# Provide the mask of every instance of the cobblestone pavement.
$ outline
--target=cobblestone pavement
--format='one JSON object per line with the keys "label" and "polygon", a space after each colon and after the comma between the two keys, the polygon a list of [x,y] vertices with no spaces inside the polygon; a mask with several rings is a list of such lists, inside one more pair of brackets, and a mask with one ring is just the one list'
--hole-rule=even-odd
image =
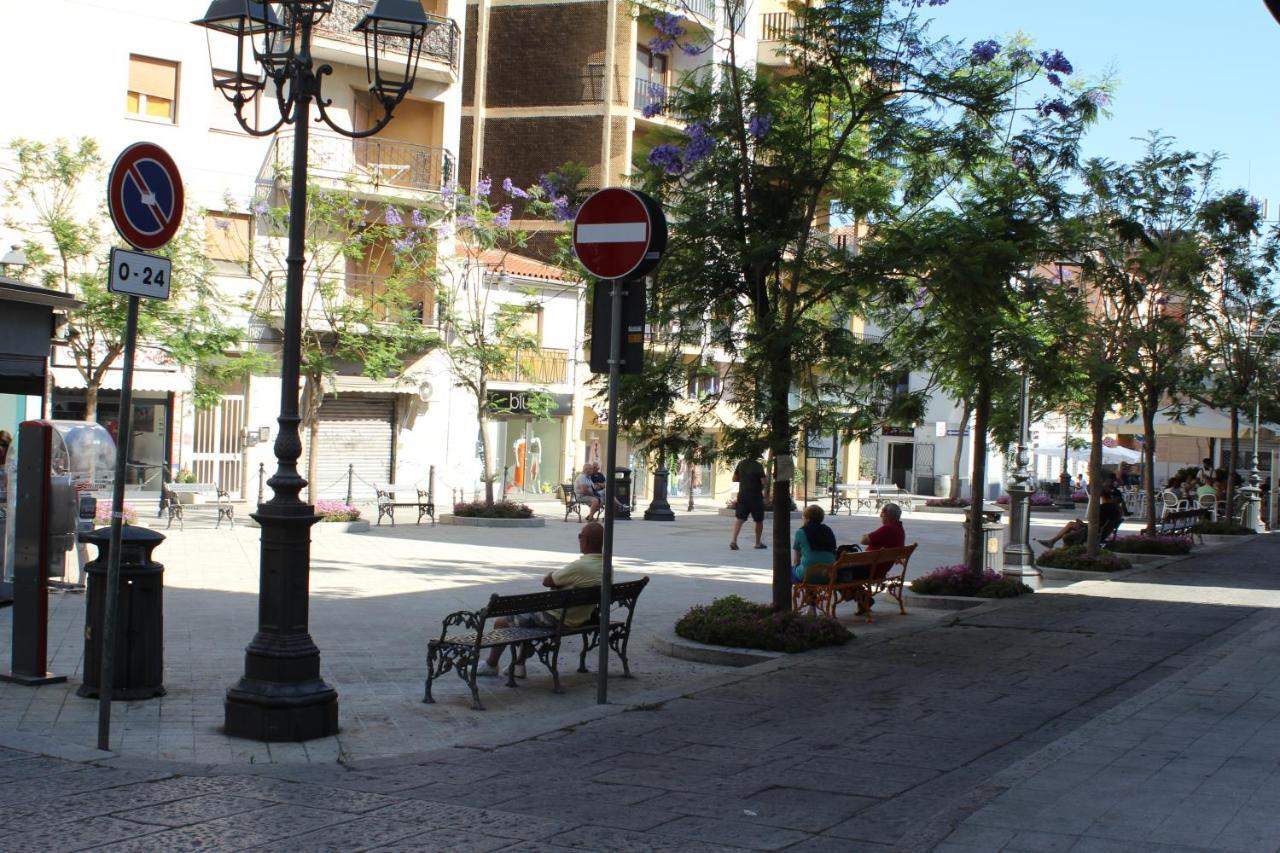
{"label": "cobblestone pavement", "polygon": [[740,849],[806,851],[917,850],[1280,850],[1280,690],[1280,573],[1280,538],[1267,536],[1113,581],[1089,583],[858,639],[847,647],[706,676],[698,685],[670,691],[666,700],[632,704],[599,718],[481,747],[452,747],[407,757],[325,764],[179,766],[123,755],[74,762],[9,749],[0,754],[0,850],[187,850],[191,849],[629,851]]}
{"label": "cobblestone pavement", "polygon": [[[594,676],[565,672],[565,695],[552,694],[549,675],[534,665],[523,690],[510,691],[493,678],[482,683],[486,714],[473,713],[465,686],[453,673],[436,682],[437,705],[422,704],[425,648],[448,612],[480,609],[491,594],[536,591],[542,575],[573,558],[578,524],[563,522],[561,510],[542,528],[511,530],[405,524],[377,527],[364,534],[332,534],[317,526],[312,547],[311,631],[321,651],[322,674],[340,693],[340,735],[303,744],[260,744],[226,737],[221,733],[223,693],[243,672],[243,650],[256,628],[259,532],[246,526],[213,529],[209,511],[189,511],[185,533],[173,527],[155,555],[165,566],[165,698],[114,705],[112,746],[129,755],[204,763],[328,762],[406,754],[475,739],[510,737],[579,720],[594,708]],[[617,527],[618,578],[648,574],[653,579],[640,601],[631,648],[635,681],[611,680],[610,697],[617,701],[643,701],[644,694],[702,681],[721,668],[665,657],[650,650],[650,639],[666,632],[689,606],[729,594],[768,599],[769,551],[727,549],[731,520],[705,510],[680,514],[676,523],[621,522]],[[68,676],[68,683],[34,689],[0,682],[0,729],[22,734],[35,748],[48,749],[40,743],[92,745],[96,742],[97,703],[74,695],[81,680],[85,605],[82,593],[51,597],[50,671]],[[960,517],[915,515],[907,521],[909,534],[921,545],[911,565],[915,575],[956,559],[961,541]],[[871,516],[844,516],[831,522],[841,541],[853,541],[877,523]],[[8,662],[12,612],[0,608],[0,660]],[[884,624],[925,622],[937,615],[915,608],[905,620],[889,615]],[[555,504],[538,504],[542,513],[556,512]]]}

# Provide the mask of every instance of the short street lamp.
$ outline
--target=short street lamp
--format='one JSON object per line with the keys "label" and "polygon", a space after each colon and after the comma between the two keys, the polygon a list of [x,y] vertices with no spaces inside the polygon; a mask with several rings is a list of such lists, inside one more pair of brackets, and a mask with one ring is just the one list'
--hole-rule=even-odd
{"label": "short street lamp", "polygon": [[1029,373],[1028,367],[1024,364],[1022,371],[1019,407],[1019,430],[1014,469],[1007,487],[1010,498],[1009,540],[1004,550],[1003,575],[1018,579],[1032,587],[1036,587],[1041,574],[1035,563],[1035,558],[1029,544],[1030,497],[1031,493],[1030,482],[1029,423],[1030,418]]}
{"label": "short street lamp", "polygon": [[[1255,407],[1253,415],[1251,464],[1248,474],[1248,483],[1240,490],[1245,500],[1241,520],[1242,526],[1260,533],[1265,531],[1261,510],[1261,477],[1259,467],[1259,438],[1260,422],[1261,380],[1260,371],[1256,371],[1254,380],[1255,396]],[[1279,315],[1273,315],[1264,325],[1256,337],[1259,339],[1256,364],[1261,364],[1261,350],[1272,324]],[[1277,499],[1273,494],[1271,500]]]}
{"label": "short street lamp", "polygon": [[[370,129],[356,131],[337,126],[325,109],[331,102],[320,95],[323,78],[333,72],[331,65],[313,65],[312,36],[314,27],[332,10],[332,0],[288,0],[264,3],[247,0],[214,0],[198,25],[237,38],[235,71],[214,71],[213,86],[233,105],[238,123],[251,135],[268,136],[287,123],[294,126],[279,424],[275,446],[277,469],[268,482],[274,494],[252,517],[262,526],[258,631],[246,649],[245,675],[225,694],[225,733],[262,741],[302,741],[336,734],[338,727],[337,693],[319,677],[320,655],[308,631],[309,530],[317,520],[314,507],[298,498],[306,483],[296,468],[301,449],[298,415],[310,109],[313,101],[324,124],[350,138],[370,137],[391,122],[392,111],[411,89],[429,22],[418,0],[378,0],[354,29],[363,35],[368,90],[384,113]],[[258,128],[246,121],[243,110],[266,88],[269,79],[281,117],[272,127]]]}

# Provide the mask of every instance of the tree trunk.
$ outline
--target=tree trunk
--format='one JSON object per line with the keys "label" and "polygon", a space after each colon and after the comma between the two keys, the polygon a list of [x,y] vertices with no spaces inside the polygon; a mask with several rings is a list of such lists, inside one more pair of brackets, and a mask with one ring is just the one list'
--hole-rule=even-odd
{"label": "tree trunk", "polygon": [[773,517],[772,536],[772,603],[776,611],[790,611],[792,578],[790,509],[791,499],[791,481],[778,479],[778,460],[791,452],[790,441],[791,427],[788,395],[790,390],[791,375],[789,358],[774,359],[770,371],[769,446],[774,463],[772,498]]}
{"label": "tree trunk", "polygon": [[960,496],[960,475],[964,444],[964,437],[972,412],[972,405],[969,399],[963,401],[962,415],[959,425],[959,433],[952,463],[952,479],[949,496],[952,501],[958,500]]}
{"label": "tree trunk", "polygon": [[318,487],[316,481],[318,475],[319,433],[318,412],[323,400],[323,375],[306,374],[304,378],[300,427],[306,430],[307,438],[307,458],[306,463],[307,501],[314,505],[317,498]]}
{"label": "tree trunk", "polygon": [[1228,463],[1226,497],[1226,520],[1230,521],[1234,519],[1236,499],[1235,477],[1237,469],[1237,462],[1239,455],[1239,408],[1233,405],[1230,411],[1230,442],[1231,450]]}
{"label": "tree trunk", "polygon": [[984,562],[983,512],[986,473],[987,433],[992,404],[992,389],[990,380],[984,379],[978,383],[973,403],[973,455],[971,471],[971,504],[967,515],[964,561],[972,572],[981,573]]}
{"label": "tree trunk", "polygon": [[[97,407],[99,392],[99,383],[92,380],[86,383],[85,398],[85,412],[84,419],[89,422],[97,422]],[[48,415],[52,418],[52,409],[50,408]]]}
{"label": "tree trunk", "polygon": [[1107,407],[1104,395],[1101,390],[1096,390],[1090,414],[1091,449],[1089,463],[1089,499],[1086,518],[1088,523],[1086,546],[1086,554],[1091,557],[1096,557],[1100,549],[1099,525],[1100,513],[1100,497],[1102,489],[1102,444],[1104,424]]}
{"label": "tree trunk", "polygon": [[1143,463],[1144,467],[1143,480],[1143,488],[1146,494],[1145,531],[1148,535],[1154,535],[1157,521],[1156,490],[1154,471],[1154,463],[1156,447],[1156,439],[1154,422],[1156,414],[1154,406],[1147,405],[1144,401],[1142,408],[1142,416],[1144,432]]}

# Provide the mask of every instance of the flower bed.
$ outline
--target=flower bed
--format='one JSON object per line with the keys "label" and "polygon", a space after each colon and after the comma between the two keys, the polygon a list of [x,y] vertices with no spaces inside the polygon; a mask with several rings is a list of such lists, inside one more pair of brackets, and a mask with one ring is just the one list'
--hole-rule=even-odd
{"label": "flower bed", "polygon": [[1227,520],[1202,522],[1194,527],[1192,533],[1200,535],[1252,535],[1257,533],[1252,529]]}
{"label": "flower bed", "polygon": [[846,644],[853,636],[844,626],[824,614],[808,614],[794,611],[774,612],[770,606],[746,601],[737,595],[716,599],[712,604],[692,607],[676,624],[675,631],[679,636],[696,642],[739,648],[749,648],[794,653],[821,647]]}
{"label": "flower bed", "polygon": [[454,504],[453,512],[455,516],[466,518],[516,519],[526,519],[534,517],[532,508],[525,504],[502,500],[489,505],[482,501],[460,502]]}
{"label": "flower bed", "polygon": [[1075,491],[1070,495],[1074,503],[1087,503],[1089,499],[1088,491]]}
{"label": "flower bed", "polygon": [[346,522],[355,521],[360,518],[360,511],[356,506],[335,500],[319,500],[316,504],[316,510],[321,522]]}
{"label": "flower bed", "polygon": [[1118,553],[1168,555],[1178,555],[1190,553],[1193,545],[1191,536],[1163,536],[1128,535],[1117,536],[1105,546],[1107,550]]}
{"label": "flower bed", "polygon": [[[1049,495],[1037,492],[1029,495],[1029,505],[1032,507],[1055,507],[1057,502]],[[1010,496],[1006,494],[998,497],[995,503],[1005,506],[1010,505]]]}
{"label": "flower bed", "polygon": [[[111,504],[111,499],[98,501],[94,521],[96,526],[108,526],[112,525]],[[127,525],[133,525],[137,523],[137,510],[126,502],[122,504],[123,523]]]}
{"label": "flower bed", "polygon": [[965,508],[971,505],[971,501],[967,498],[933,498],[926,500],[925,505],[927,507]]}
{"label": "flower bed", "polygon": [[912,592],[921,595],[943,595],[990,598],[1006,598],[1034,592],[1031,588],[1012,578],[1007,578],[992,570],[986,569],[979,573],[973,572],[966,564],[955,564],[936,568],[928,574],[912,581],[910,587]]}
{"label": "flower bed", "polygon": [[1093,558],[1085,556],[1086,546],[1079,545],[1051,550],[1037,557],[1036,562],[1040,567],[1056,568],[1081,571],[1106,572],[1117,572],[1132,569],[1132,564],[1126,559],[1104,552]]}

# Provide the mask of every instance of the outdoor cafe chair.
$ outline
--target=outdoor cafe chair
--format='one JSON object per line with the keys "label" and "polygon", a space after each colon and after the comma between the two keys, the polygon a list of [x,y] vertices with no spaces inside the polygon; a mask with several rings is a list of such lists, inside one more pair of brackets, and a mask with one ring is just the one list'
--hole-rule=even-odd
{"label": "outdoor cafe chair", "polygon": [[1206,509],[1209,513],[1209,521],[1216,521],[1218,509],[1217,510],[1218,502],[1216,496],[1207,494],[1201,496],[1197,502],[1198,509]]}

